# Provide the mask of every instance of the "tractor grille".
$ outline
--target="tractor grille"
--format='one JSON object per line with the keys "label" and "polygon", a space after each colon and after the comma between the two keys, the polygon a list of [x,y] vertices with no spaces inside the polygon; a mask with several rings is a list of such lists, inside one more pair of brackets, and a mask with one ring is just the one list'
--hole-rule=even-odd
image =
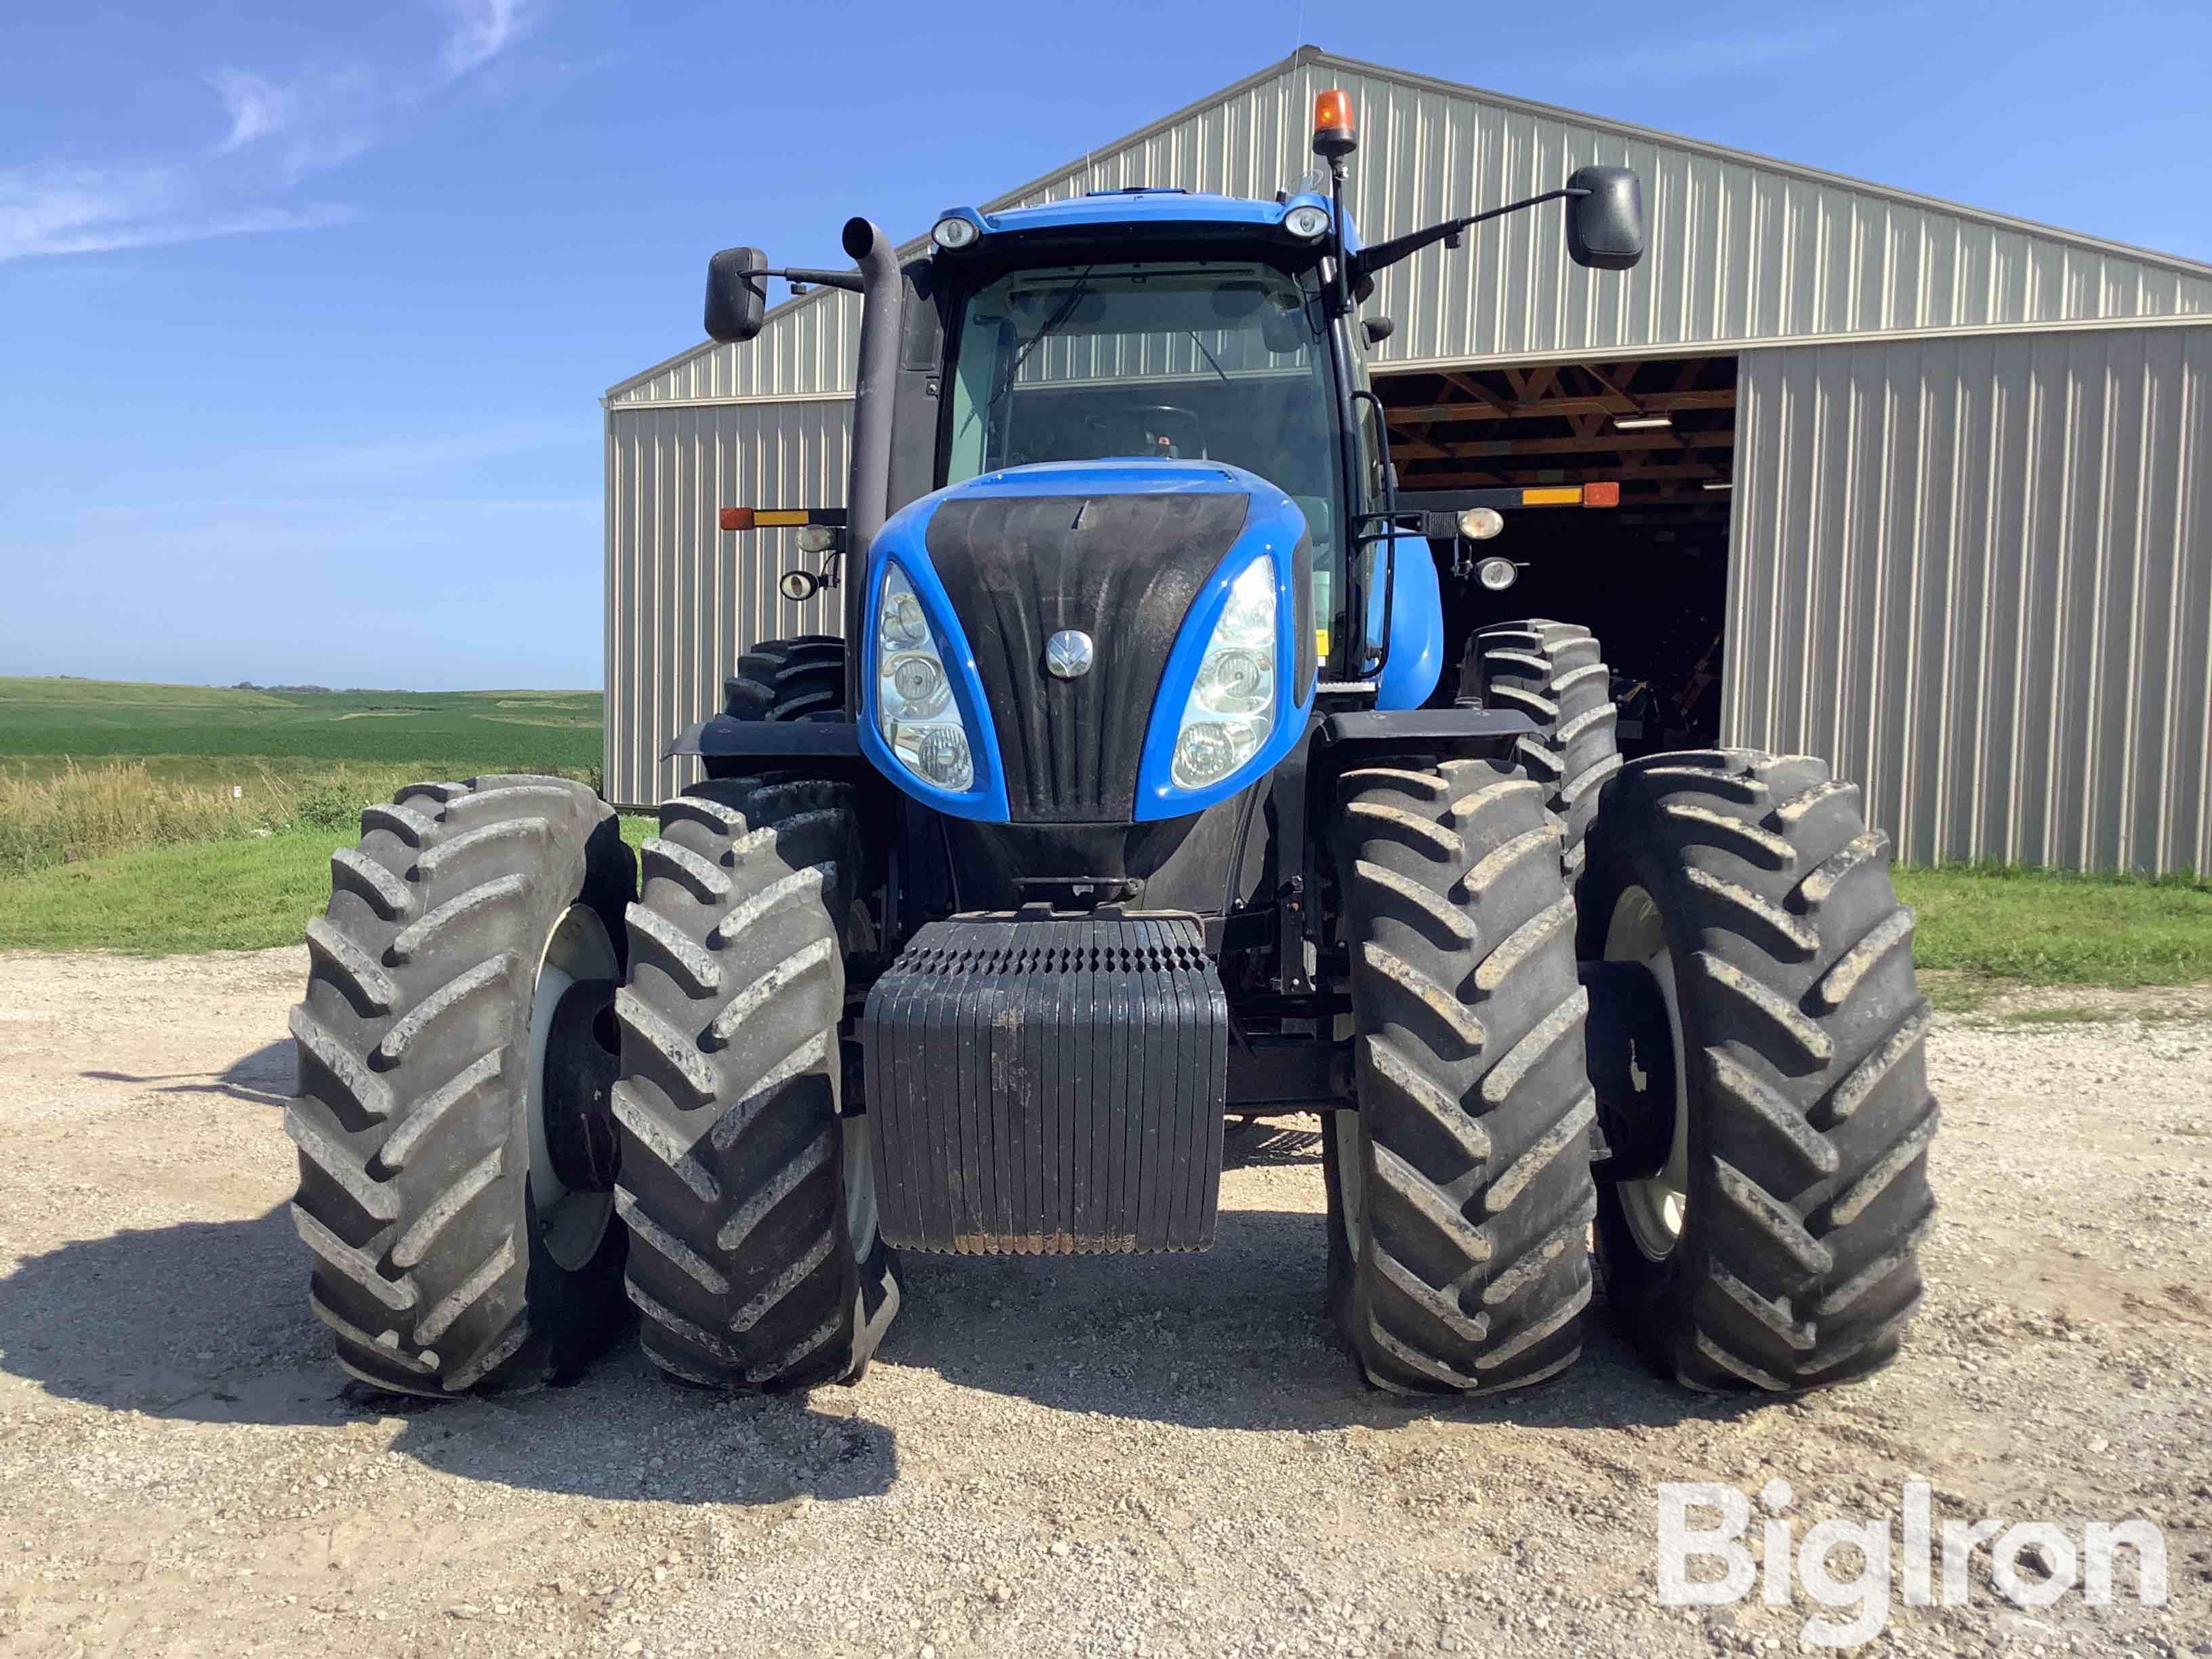
{"label": "tractor grille", "polygon": [[[1249,504],[1243,494],[1159,493],[948,500],[930,518],[926,546],[973,648],[997,733],[1013,822],[1129,822],[1133,811],[1139,759],[1160,678],[1188,606],[1243,528]],[[1044,670],[1044,643],[1054,632],[1073,628],[1091,635],[1097,655],[1092,672],[1072,681],[1054,678]]]}

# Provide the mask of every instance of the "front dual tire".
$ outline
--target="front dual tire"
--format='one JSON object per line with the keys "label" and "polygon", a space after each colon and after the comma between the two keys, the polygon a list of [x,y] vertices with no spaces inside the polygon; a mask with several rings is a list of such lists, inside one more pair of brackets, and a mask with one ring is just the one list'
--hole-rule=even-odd
{"label": "front dual tire", "polygon": [[[1484,1393],[1540,1382],[1573,1363],[1591,1290],[1589,1223],[1609,1312],[1660,1372],[1700,1391],[1785,1395],[1856,1379],[1893,1359],[1922,1292],[1916,1253],[1934,1217],[1925,1163],[1938,1122],[1922,1051],[1931,1016],[1912,974],[1911,913],[1898,904],[1887,875],[1887,838],[1864,823],[1858,793],[1813,758],[1718,750],[1653,757],[1620,767],[1583,831],[1578,904],[1567,897],[1556,790],[1500,763],[1373,769],[1346,775],[1338,836],[1359,1109],[1330,1115],[1323,1147],[1329,1218],[1328,1307],[1370,1381],[1395,1391]],[[1664,1118],[1624,1136],[1594,1184],[1587,1142],[1595,1098],[1587,1080],[1577,958],[1638,968],[1662,1007],[1672,1054],[1647,1097]]]}
{"label": "front dual tire", "polygon": [[641,1314],[645,1351],[663,1370],[690,1383],[782,1391],[859,1378],[897,1310],[901,1291],[894,1260],[879,1233],[865,1121],[845,1110],[840,1032],[846,955],[868,932],[860,892],[860,837],[848,788],[817,781],[763,784],[704,782],[660,807],[660,834],[643,845],[644,891],[628,914],[635,962],[618,1002],[624,1069],[613,1103],[621,1137],[621,1177],[614,1197],[632,1237],[627,1292]]}
{"label": "front dual tire", "polygon": [[310,1256],[310,1307],[334,1334],[339,1364],[356,1377],[388,1391],[441,1395],[526,1389],[574,1376],[619,1331],[625,1231],[612,1218],[614,1148],[605,1105],[617,1066],[611,1004],[623,970],[623,910],[635,876],[613,813],[582,785],[547,776],[495,776],[413,786],[363,812],[361,844],[334,854],[332,898],[307,930],[311,975],[290,1024],[299,1056],[300,1093],[286,1115],[301,1172],[292,1218]]}
{"label": "front dual tire", "polygon": [[[1937,1124],[1921,1048],[1929,1025],[1880,836],[1821,762],[1724,750],[1632,762],[1607,785],[1581,873],[1580,954],[1640,965],[1661,990],[1677,1060],[1662,1155],[1625,1180],[1593,1185],[1575,918],[1559,854],[1563,825],[1544,785],[1498,763],[1375,768],[1347,775],[1337,834],[1360,1110],[1332,1115],[1324,1144],[1330,1308],[1369,1379],[1389,1390],[1483,1393],[1535,1384],[1574,1362],[1592,1286],[1587,1227],[1613,1312],[1656,1368],[1695,1389],[1784,1394],[1862,1376],[1893,1358],[1921,1292],[1916,1251],[1933,1218],[1925,1158]],[[849,794],[830,783],[706,783],[663,806],[641,898],[611,812],[581,787],[556,778],[491,777],[413,787],[364,814],[361,846],[335,854],[331,905],[309,927],[310,983],[294,1018],[301,1092],[286,1117],[301,1170],[294,1220],[312,1260],[310,1299],[348,1371],[382,1389],[435,1395],[501,1392],[573,1377],[622,1328],[624,1278],[653,1359],[697,1383],[787,1390],[859,1376],[899,1307],[896,1267],[878,1230],[866,1137],[842,1096],[845,953],[870,945]]]}
{"label": "front dual tire", "polygon": [[1625,766],[1591,834],[1582,887],[1582,953],[1644,967],[1662,994],[1677,1056],[1670,1132],[1658,1137],[1652,1173],[1601,1188],[1595,1242],[1607,1296],[1623,1327],[1656,1369],[1691,1387],[1715,1392],[1794,1393],[1863,1376],[1893,1359],[1922,1292],[1916,1252],[1935,1214],[1925,1164],[1939,1116],[1926,1081],[1923,1047],[1931,1012],[1917,989],[1910,946],[1913,915],[1898,903],[1887,872],[1887,837],[1865,825],[1858,793],[1814,758],[1720,750],[1652,757]]}
{"label": "front dual tire", "polygon": [[1510,764],[1472,761],[1353,771],[1342,779],[1336,854],[1343,902],[1359,1110],[1330,1114],[1323,1148],[1329,1231],[1328,1303],[1339,1329],[1372,1383],[1395,1392],[1489,1393],[1530,1385],[1564,1371],[1578,1357],[1591,1280],[1585,1236],[1595,1206],[1586,1137],[1594,1109],[1583,1055],[1586,996],[1577,981],[1573,906],[1562,878],[1559,827],[1547,811],[1544,789]]}

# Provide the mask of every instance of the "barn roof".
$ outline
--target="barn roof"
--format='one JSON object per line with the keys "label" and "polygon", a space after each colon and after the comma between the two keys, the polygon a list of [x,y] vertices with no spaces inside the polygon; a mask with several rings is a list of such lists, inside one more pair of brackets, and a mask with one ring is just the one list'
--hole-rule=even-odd
{"label": "barn roof", "polygon": [[[988,202],[986,210],[1038,204],[1097,190],[1150,185],[1268,197],[1306,172],[1312,95],[1332,84],[1352,93],[1364,148],[1348,188],[1353,219],[1373,238],[1551,187],[1586,162],[1628,163],[1644,173],[1651,236],[1644,264],[1628,274],[1585,272],[1565,258],[1561,215],[1525,215],[1486,228],[1469,253],[1423,255],[1383,275],[1375,306],[1400,323],[1376,368],[1720,351],[1790,342],[2203,321],[2212,318],[2212,266],[1696,141],[1309,48]],[[773,310],[760,337],[741,346],[703,342],[608,389],[610,408],[849,397],[860,307],[856,295],[818,289]]]}

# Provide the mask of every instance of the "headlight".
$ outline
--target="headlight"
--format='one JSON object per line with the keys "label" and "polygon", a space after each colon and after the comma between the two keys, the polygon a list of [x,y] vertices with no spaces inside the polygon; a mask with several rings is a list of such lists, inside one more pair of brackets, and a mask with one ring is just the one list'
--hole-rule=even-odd
{"label": "headlight", "polygon": [[955,793],[966,792],[974,783],[973,756],[959,713],[951,698],[950,678],[925,614],[907,576],[894,564],[886,568],[878,599],[875,665],[878,726],[884,743],[906,769],[927,783]]}
{"label": "headlight", "polygon": [[1274,726],[1277,641],[1277,589],[1273,562],[1261,557],[1238,576],[1202,657],[1183,712],[1170,766],[1171,779],[1179,788],[1197,789],[1216,783],[1255,757]]}
{"label": "headlight", "polygon": [[957,215],[949,215],[939,220],[933,227],[930,238],[938,247],[949,251],[965,248],[976,240],[981,233],[972,221]]}
{"label": "headlight", "polygon": [[1317,239],[1324,234],[1328,225],[1328,216],[1325,210],[1315,205],[1303,205],[1289,210],[1282,222],[1285,229],[1293,235],[1309,240]]}

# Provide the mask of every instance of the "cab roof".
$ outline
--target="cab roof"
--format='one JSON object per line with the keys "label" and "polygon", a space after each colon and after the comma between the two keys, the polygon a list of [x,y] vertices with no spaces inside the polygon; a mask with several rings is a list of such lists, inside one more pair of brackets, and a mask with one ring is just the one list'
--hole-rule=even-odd
{"label": "cab roof", "polygon": [[[1333,214],[1329,196],[1306,188],[1285,193],[1279,198],[1252,198],[1159,186],[1133,186],[1088,193],[1037,204],[985,211],[968,205],[949,209],[939,217],[960,217],[975,224],[987,238],[998,234],[1065,232],[1090,226],[1159,228],[1170,233],[1175,225],[1279,227],[1291,210],[1310,205]],[[1355,250],[1358,244],[1346,217],[1346,241]]]}

